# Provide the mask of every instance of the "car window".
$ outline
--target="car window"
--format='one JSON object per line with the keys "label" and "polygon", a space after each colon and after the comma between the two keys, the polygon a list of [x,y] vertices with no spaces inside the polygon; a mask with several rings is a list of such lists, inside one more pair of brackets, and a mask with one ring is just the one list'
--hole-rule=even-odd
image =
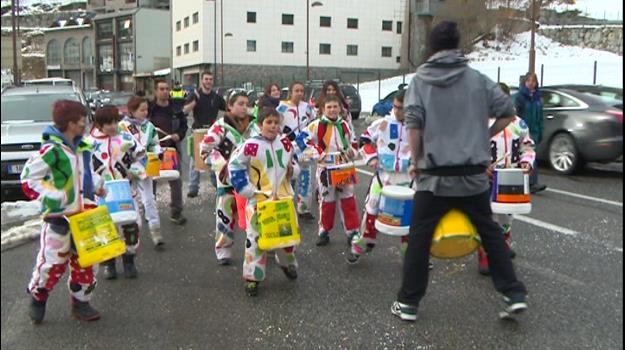
{"label": "car window", "polygon": [[342,92],[344,96],[354,96],[358,94],[357,89],[354,87],[350,85],[344,85],[340,87]]}
{"label": "car window", "polygon": [[384,97],[383,101],[384,101],[388,102],[393,100],[395,96],[398,92],[398,90],[394,91],[390,93],[385,97]]}
{"label": "car window", "polygon": [[580,107],[579,103],[572,99],[559,93],[551,91],[543,91],[542,94],[541,99],[543,103],[544,108],[571,108]]}
{"label": "car window", "polygon": [[115,106],[123,106],[127,105],[128,101],[129,100],[131,96],[127,96],[123,95],[125,96],[115,96],[111,97],[109,103]]}
{"label": "car window", "polygon": [[11,121],[52,121],[52,107],[55,101],[62,99],[66,99],[81,102],[79,96],[75,94],[30,94],[28,95],[3,95],[1,98],[1,118],[2,122]]}

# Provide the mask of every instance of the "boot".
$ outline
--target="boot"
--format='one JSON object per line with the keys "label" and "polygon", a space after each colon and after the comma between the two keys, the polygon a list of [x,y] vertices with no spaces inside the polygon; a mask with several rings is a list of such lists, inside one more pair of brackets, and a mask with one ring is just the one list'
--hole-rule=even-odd
{"label": "boot", "polygon": [[42,322],[45,315],[46,305],[46,300],[41,300],[41,301],[34,298],[31,298],[31,302],[29,306],[29,311],[28,313],[31,320],[33,324],[39,324]]}
{"label": "boot", "polygon": [[479,247],[478,250],[478,270],[479,274],[486,276],[490,274],[487,255],[483,248],[484,247]]}
{"label": "boot", "polygon": [[134,259],[135,255],[133,254],[126,254],[122,255],[124,270],[124,274],[125,278],[129,279],[133,279],[137,277],[138,273],[136,267],[134,263]]}
{"label": "boot", "polygon": [[104,268],[103,275],[104,275],[104,279],[110,280],[118,278],[117,277],[116,266],[116,262],[114,258],[101,263],[102,264]]}
{"label": "boot", "polygon": [[79,320],[86,321],[92,321],[99,320],[100,316],[99,312],[92,307],[88,302],[79,301],[79,300],[71,296],[71,310],[73,317]]}
{"label": "boot", "polygon": [[161,249],[164,244],[163,238],[161,234],[160,228],[151,228],[150,231],[153,242],[157,250]]}

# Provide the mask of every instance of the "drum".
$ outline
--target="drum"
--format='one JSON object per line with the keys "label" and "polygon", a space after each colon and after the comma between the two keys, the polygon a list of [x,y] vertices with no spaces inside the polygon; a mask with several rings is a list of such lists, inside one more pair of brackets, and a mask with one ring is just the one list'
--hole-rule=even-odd
{"label": "drum", "polygon": [[98,204],[106,206],[114,223],[122,225],[137,222],[138,217],[133,198],[130,183],[127,179],[121,180],[112,180],[104,183],[104,188],[106,191],[106,197],[100,198]]}
{"label": "drum", "polygon": [[258,245],[259,249],[264,250],[271,250],[299,245],[300,241],[300,234],[298,228],[294,203],[292,198],[277,200],[267,200],[257,204],[257,219],[259,232]]}
{"label": "drum", "polygon": [[147,154],[146,171],[146,175],[149,177],[155,177],[159,176],[160,172],[160,160],[157,154],[156,153],[148,152]]}
{"label": "drum", "polygon": [[383,233],[394,236],[404,236],[408,234],[411,221],[413,202],[415,191],[409,188],[400,186],[384,186],[382,192],[379,208],[379,214],[375,224],[376,229]]}
{"label": "drum", "polygon": [[456,209],[453,209],[443,216],[436,227],[433,237],[430,253],[433,257],[447,259],[463,257],[472,253],[480,246],[481,241],[476,229],[467,216],[462,212]]}
{"label": "drum", "polygon": [[246,230],[246,214],[247,198],[244,197],[239,195],[235,192],[234,195],[236,204],[238,225],[242,230]]}
{"label": "drum", "polygon": [[193,131],[193,153],[195,169],[201,172],[209,171],[209,168],[205,161],[204,161],[200,155],[201,153],[199,146],[207,132],[207,129],[197,129]]}
{"label": "drum", "polygon": [[343,185],[356,184],[358,180],[356,173],[356,169],[353,163],[347,163],[349,164],[331,165],[326,167],[325,175],[327,178],[327,182],[329,186],[336,187]]}
{"label": "drum", "polygon": [[161,161],[159,175],[158,177],[155,177],[155,180],[160,181],[169,181],[176,180],[180,177],[178,156],[177,152],[175,148],[165,148],[163,155],[163,160]]}
{"label": "drum", "polygon": [[83,268],[114,258],[125,253],[126,249],[124,241],[120,238],[112,219],[106,206],[100,206],[68,217],[69,225],[78,256],[78,263]]}
{"label": "drum", "polygon": [[495,169],[493,178],[493,182],[491,192],[491,208],[494,213],[503,214],[526,214],[531,212],[530,194],[529,185],[529,175],[522,169]]}

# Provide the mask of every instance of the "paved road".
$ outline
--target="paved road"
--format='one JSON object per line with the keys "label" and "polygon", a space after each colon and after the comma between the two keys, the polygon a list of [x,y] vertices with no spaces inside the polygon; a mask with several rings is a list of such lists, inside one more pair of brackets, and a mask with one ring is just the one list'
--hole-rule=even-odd
{"label": "paved road", "polygon": [[[17,349],[305,349],[623,349],[623,207],[623,180],[622,163],[571,177],[556,176],[545,169],[542,179],[552,189],[534,197],[534,212],[514,223],[513,236],[518,254],[515,262],[518,273],[530,290],[530,311],[518,322],[501,322],[497,317],[501,302],[489,279],[478,275],[475,256],[449,261],[435,260],[429,291],[420,308],[417,323],[403,323],[390,314],[389,309],[400,283],[401,260],[397,238],[383,236],[374,252],[352,268],[344,262],[346,248],[345,237],[335,229],[329,247],[314,247],[317,222],[302,223],[303,242],[298,251],[300,277],[296,282],[288,281],[270,258],[267,281],[262,284],[259,297],[252,300],[245,295],[241,278],[244,234],[237,234],[234,266],[217,267],[213,253],[214,193],[204,185],[200,197],[186,202],[187,225],[181,229],[166,221],[167,208],[164,202],[160,203],[167,249],[156,253],[148,240],[144,241],[138,264],[140,275],[138,280],[100,281],[93,302],[103,315],[99,322],[87,324],[72,320],[69,315],[67,292],[62,284],[51,295],[45,322],[37,327],[30,324],[25,313],[29,301],[23,290],[29,278],[38,244],[34,242],[2,253],[1,305],[2,348]],[[361,174],[361,184],[356,191],[360,204],[364,199],[368,177]],[[601,199],[578,198],[575,194]]]}

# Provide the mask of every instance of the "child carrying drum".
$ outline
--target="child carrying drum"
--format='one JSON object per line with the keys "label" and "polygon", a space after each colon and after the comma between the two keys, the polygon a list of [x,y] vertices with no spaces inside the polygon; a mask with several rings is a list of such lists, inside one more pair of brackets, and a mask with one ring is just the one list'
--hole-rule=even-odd
{"label": "child carrying drum", "polygon": [[[105,181],[127,179],[132,182],[146,178],[145,169],[140,161],[145,155],[145,149],[130,133],[123,131],[119,125],[120,117],[118,109],[113,106],[104,106],[96,111],[94,122],[89,138],[93,146],[92,162],[93,170]],[[121,230],[123,232],[126,244],[126,253],[122,255],[125,278],[137,278],[137,271],[134,260],[139,243],[139,234],[141,219],[139,218],[133,223],[122,225]],[[115,258],[104,262],[104,279],[113,279],[117,277]],[[135,199],[135,208],[138,206]]]}
{"label": "child carrying drum", "polygon": [[[489,176],[492,180],[495,169],[502,169],[519,168],[529,173],[535,160],[534,143],[530,136],[529,129],[526,123],[522,119],[517,116],[514,122],[510,123],[504,130],[491,139],[491,147],[492,163],[488,171]],[[514,252],[511,248],[511,234],[512,214],[493,214],[493,218],[502,228],[506,245],[510,252],[511,257],[515,256]],[[478,251],[478,270],[481,275],[490,275],[487,254],[481,246]],[[507,85],[499,83],[502,90],[509,95],[510,91]],[[494,123],[494,119],[491,119],[490,124]]]}
{"label": "child carrying drum", "polygon": [[[372,250],[376,243],[377,230],[375,225],[380,207],[380,202],[383,186],[397,186],[410,187],[412,180],[408,174],[411,153],[407,131],[404,122],[403,103],[405,91],[401,90],[394,98],[391,114],[374,122],[361,137],[361,150],[365,156],[366,164],[377,170],[370,185],[368,194],[365,203],[365,216],[362,221],[359,236],[354,237],[351,246],[351,253],[347,255],[346,259],[349,264],[356,264],[361,255]],[[401,236],[401,253],[405,252],[408,236]]]}
{"label": "child carrying drum", "polygon": [[[246,210],[246,226],[247,236],[243,269],[243,277],[246,281],[245,289],[249,296],[256,296],[259,282],[265,279],[267,251],[259,249],[259,227],[257,207],[258,203],[269,200],[287,199],[292,200],[294,192],[290,181],[297,166],[294,160],[294,148],[290,140],[286,137],[280,137],[281,132],[280,128],[281,116],[275,109],[265,108],[260,113],[258,120],[260,127],[260,134],[249,139],[234,151],[228,166],[231,181],[238,194],[248,199]],[[289,279],[293,280],[297,279],[297,262],[295,256],[295,246],[276,249],[276,261]],[[295,215],[291,219],[296,220]]]}
{"label": "child carrying drum", "polygon": [[[350,246],[352,238],[358,234],[359,218],[356,201],[354,194],[354,181],[349,181],[337,184],[332,182],[332,169],[341,169],[341,166],[349,165],[357,157],[357,152],[351,143],[353,131],[349,126],[348,122],[339,116],[341,109],[339,97],[333,95],[328,95],[323,102],[324,115],[312,122],[302,134],[298,137],[297,144],[303,152],[304,147],[312,147],[319,156],[317,168],[317,178],[318,182],[320,215],[319,226],[319,236],[316,246],[326,246],[330,240],[329,235],[334,225],[335,213],[337,209],[337,201],[340,201],[339,210],[347,237],[347,242]],[[355,170],[352,165],[353,174],[355,178]]]}

